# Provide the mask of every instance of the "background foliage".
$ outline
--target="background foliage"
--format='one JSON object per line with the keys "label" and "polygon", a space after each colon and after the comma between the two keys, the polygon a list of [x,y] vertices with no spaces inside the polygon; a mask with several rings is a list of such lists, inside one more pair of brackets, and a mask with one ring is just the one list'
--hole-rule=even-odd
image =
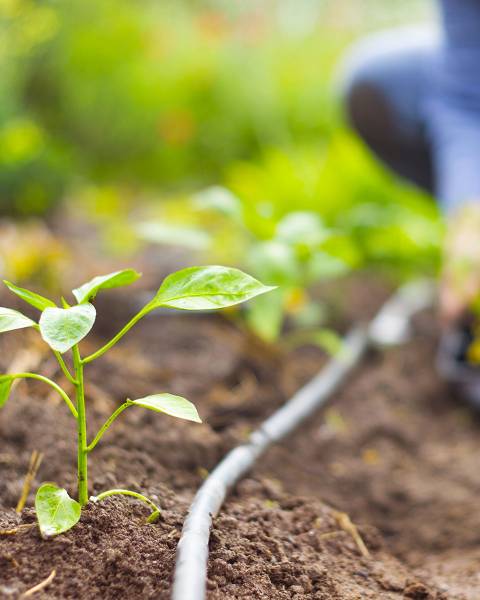
{"label": "background foliage", "polygon": [[267,0],[263,2],[116,0],[72,0],[63,3],[53,0],[0,0],[0,211],[4,214],[28,215],[42,214],[67,196],[95,211],[118,212],[118,195],[128,198],[130,207],[141,197],[176,198],[215,183],[227,186],[244,204],[256,234],[268,238],[269,217],[263,220],[262,211],[280,218],[292,209],[317,211],[328,226],[341,227],[359,247],[364,261],[412,268],[431,269],[436,263],[439,222],[432,204],[419,191],[399,184],[369,157],[344,126],[334,84],[336,69],[345,47],[356,37],[372,30],[413,19],[428,19],[427,5],[419,0],[394,4],[373,0]]}

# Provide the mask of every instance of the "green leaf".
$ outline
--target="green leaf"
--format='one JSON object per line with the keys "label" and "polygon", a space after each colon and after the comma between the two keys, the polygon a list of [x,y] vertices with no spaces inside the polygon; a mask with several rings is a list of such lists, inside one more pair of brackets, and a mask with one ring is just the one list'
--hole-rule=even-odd
{"label": "green leaf", "polygon": [[4,279],[4,283],[10,291],[19,297],[26,302],[38,309],[42,311],[48,307],[54,307],[56,306],[54,302],[36,293],[31,291],[24,288],[19,287],[8,281]]}
{"label": "green leaf", "polygon": [[131,403],[154,411],[164,413],[174,417],[200,423],[201,421],[196,408],[194,404],[182,397],[166,393],[156,394],[135,400],[130,400]]}
{"label": "green leaf", "polygon": [[35,504],[36,512],[41,534],[46,537],[57,535],[70,529],[79,521],[81,514],[81,508],[80,504],[69,496],[66,490],[58,487],[52,483],[44,483],[38,490],[36,495]]}
{"label": "green leaf", "polygon": [[247,257],[248,266],[255,270],[255,274],[263,280],[282,286],[298,284],[302,279],[302,271],[295,256],[294,249],[285,243],[273,240],[260,242],[253,245]]}
{"label": "green leaf", "polygon": [[165,279],[150,306],[153,308],[163,306],[186,310],[200,310],[219,309],[237,304],[274,289],[274,287],[266,286],[250,276],[237,269],[220,266],[208,266],[204,267],[192,267],[181,270],[170,275]]}
{"label": "green leaf", "polygon": [[35,322],[16,310],[0,307],[0,333],[28,327],[35,326],[36,324]]}
{"label": "green leaf", "polygon": [[96,315],[96,311],[93,305],[89,304],[81,304],[67,309],[59,308],[48,308],[43,311],[39,322],[41,335],[46,343],[54,350],[64,353],[84,338],[90,331],[95,321]]}
{"label": "green leaf", "polygon": [[0,408],[4,406],[4,405],[8,399],[12,385],[13,381],[12,377],[5,376],[0,378]]}
{"label": "green leaf", "polygon": [[271,343],[278,339],[281,332],[284,319],[284,290],[278,289],[267,296],[261,296],[255,299],[249,304],[247,314],[247,322],[249,327],[262,339]]}
{"label": "green leaf", "polygon": [[333,356],[337,354],[341,351],[342,347],[342,340],[340,336],[334,331],[329,329],[321,329],[312,333],[312,341],[317,345]]}
{"label": "green leaf", "polygon": [[330,236],[330,232],[325,226],[318,214],[307,211],[298,211],[290,213],[279,222],[276,229],[276,234],[277,238],[291,244],[299,244],[312,247],[316,247],[321,244]]}
{"label": "green leaf", "polygon": [[136,281],[141,275],[133,269],[126,269],[101,276],[97,276],[88,282],[73,290],[73,294],[77,300],[79,304],[87,302],[95,297],[98,292],[103,289],[109,289],[129,285]]}
{"label": "green leaf", "polygon": [[201,209],[206,210],[214,211],[232,219],[238,222],[242,222],[243,218],[241,201],[231,192],[227,189],[220,186],[212,186],[195,194],[194,199],[194,205]]}
{"label": "green leaf", "polygon": [[308,274],[311,281],[316,281],[332,279],[345,275],[349,270],[348,265],[342,260],[324,252],[317,251],[311,260],[308,266]]}

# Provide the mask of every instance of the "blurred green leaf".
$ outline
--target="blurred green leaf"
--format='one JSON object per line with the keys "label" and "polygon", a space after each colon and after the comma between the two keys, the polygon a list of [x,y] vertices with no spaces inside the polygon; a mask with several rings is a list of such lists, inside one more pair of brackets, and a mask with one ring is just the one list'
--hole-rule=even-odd
{"label": "blurred green leaf", "polygon": [[260,296],[256,298],[249,304],[247,312],[247,322],[252,331],[262,339],[268,342],[273,342],[278,339],[283,325],[284,313],[284,309],[283,305],[284,299],[284,293],[282,289],[276,289],[268,295]]}
{"label": "blurred green leaf", "polygon": [[172,224],[165,224],[158,222],[145,222],[137,224],[135,228],[140,237],[146,241],[155,243],[186,247],[196,250],[202,250],[208,247],[211,241],[210,236],[206,233],[198,229],[177,226]]}
{"label": "blurred green leaf", "polygon": [[330,233],[323,223],[319,215],[313,212],[302,211],[288,213],[278,224],[276,230],[276,237],[280,240],[284,241],[290,244],[299,244],[311,247],[319,247],[330,235]]}
{"label": "blurred green leaf", "polygon": [[8,399],[11,389],[13,382],[13,378],[6,376],[0,376],[0,408],[4,406],[4,405]]}

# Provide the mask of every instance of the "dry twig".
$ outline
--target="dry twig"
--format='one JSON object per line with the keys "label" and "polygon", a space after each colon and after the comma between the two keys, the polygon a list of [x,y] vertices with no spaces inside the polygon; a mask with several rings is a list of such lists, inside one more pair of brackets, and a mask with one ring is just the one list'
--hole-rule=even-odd
{"label": "dry twig", "polygon": [[41,464],[44,455],[36,450],[34,450],[31,455],[28,470],[25,478],[23,487],[22,492],[16,507],[16,511],[19,515],[21,513],[24,507],[28,497],[34,479],[36,475]]}
{"label": "dry twig", "polygon": [[28,590],[22,594],[21,598],[26,598],[31,596],[47,587],[53,580],[56,574],[56,570],[54,568],[49,576],[41,582]]}
{"label": "dry twig", "polygon": [[350,518],[348,514],[343,512],[335,511],[334,513],[334,517],[339,527],[349,534],[353,539],[357,546],[362,556],[367,558],[370,557],[370,553],[365,544],[359,533],[357,528]]}
{"label": "dry twig", "polygon": [[32,523],[28,524],[22,524],[10,529],[0,529],[0,536],[3,536],[14,535],[30,529],[36,525],[35,523]]}

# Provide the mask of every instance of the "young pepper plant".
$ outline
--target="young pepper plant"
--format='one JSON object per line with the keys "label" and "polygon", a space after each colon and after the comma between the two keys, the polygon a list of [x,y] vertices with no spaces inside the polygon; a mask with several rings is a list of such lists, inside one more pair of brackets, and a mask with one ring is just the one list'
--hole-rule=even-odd
{"label": "young pepper plant", "polygon": [[[149,313],[160,307],[185,310],[210,310],[221,309],[243,302],[273,289],[237,269],[218,266],[188,267],[166,277],[154,297],[107,343],[92,354],[82,357],[79,344],[92,329],[97,314],[92,302],[99,291],[132,284],[141,276],[132,268],[96,277],[73,291],[77,304],[71,306],[62,297],[62,307],[57,306],[52,300],[6,281],[8,289],[41,312],[38,323],[18,311],[8,308],[0,308],[0,333],[30,327],[37,330],[52,350],[63,373],[75,390],[75,400],[71,399],[65,390],[52,380],[40,374],[26,372],[0,375],[0,408],[7,401],[14,379],[34,379],[52,387],[63,399],[77,423],[78,440],[77,445],[78,501],[70,497],[65,490],[52,483],[45,483],[37,491],[35,505],[40,530],[43,536],[55,535],[68,530],[79,521],[82,508],[89,502],[88,485],[88,458],[105,433],[125,409],[135,406],[194,422],[202,422],[193,403],[182,397],[167,393],[158,393],[134,400],[126,399],[105,422],[91,441],[87,441],[87,422],[84,379],[85,366],[99,358],[117,343],[139,321]],[[96,502],[113,495],[131,496],[147,504],[152,511],[147,521],[152,522],[159,518],[160,510],[148,497],[136,492],[122,489],[111,489],[89,499]],[[62,355],[71,352],[72,371]]]}

